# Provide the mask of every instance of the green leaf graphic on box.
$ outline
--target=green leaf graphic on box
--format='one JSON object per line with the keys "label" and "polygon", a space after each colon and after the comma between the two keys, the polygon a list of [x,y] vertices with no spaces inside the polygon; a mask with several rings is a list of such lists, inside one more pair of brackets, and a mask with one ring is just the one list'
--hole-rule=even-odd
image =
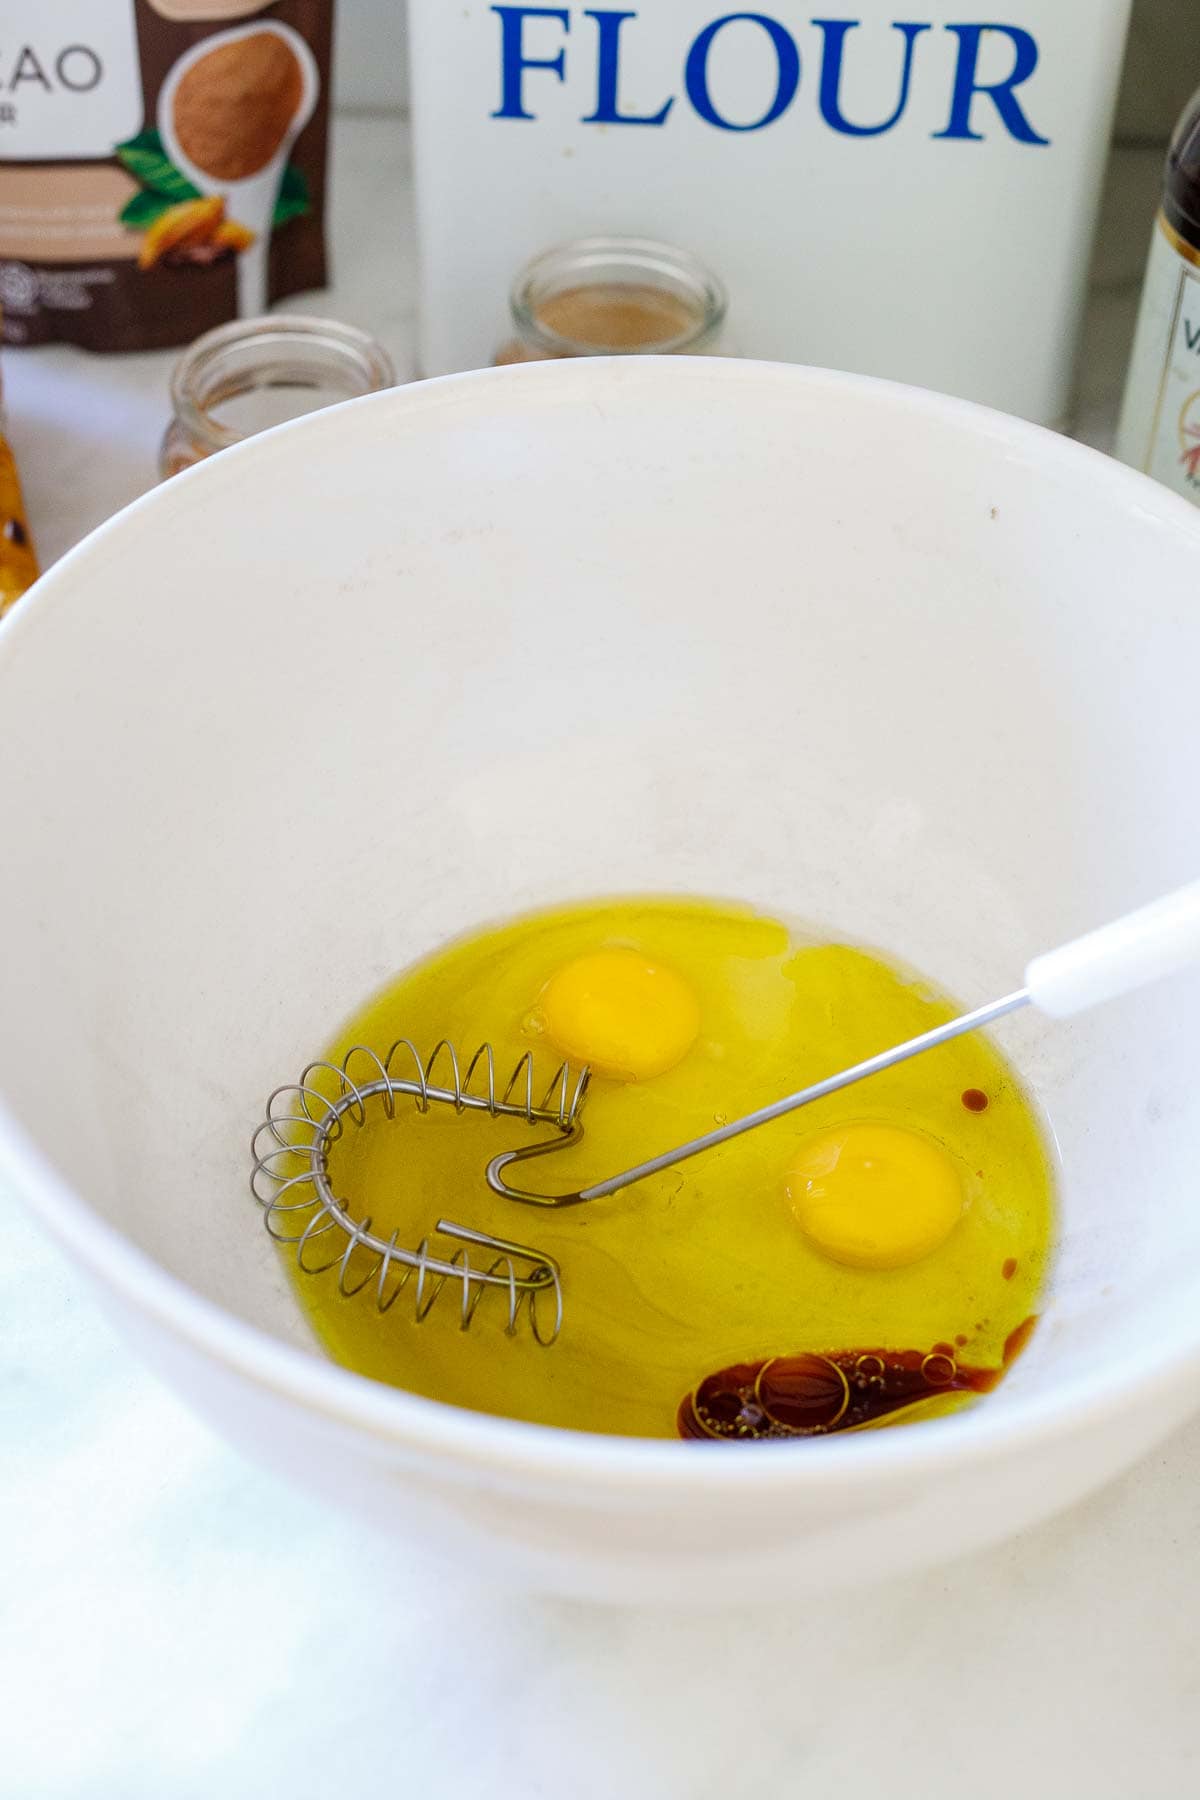
{"label": "green leaf graphic on box", "polygon": [[273,216],[273,226],[277,228],[293,219],[305,216],[311,211],[311,200],[307,180],[302,170],[289,162],[284,171]]}
{"label": "green leaf graphic on box", "polygon": [[166,156],[158,130],[149,129],[115,147],[115,154],[127,170],[146,188],[163,197],[171,204],[199,198],[199,192]]}
{"label": "green leaf graphic on box", "polygon": [[175,203],[163,196],[141,188],[129,200],[118,215],[120,222],[132,230],[144,231]]}
{"label": "green leaf graphic on box", "polygon": [[[160,135],[156,129],[148,129],[115,147],[115,154],[123,165],[142,185],[142,191],[131,197],[119,215],[121,222],[134,230],[144,230],[172,205],[200,198],[199,192],[174,165],[164,151]],[[304,171],[289,163],[283,172],[272,221],[274,229],[309,214],[312,208],[309,186]]]}

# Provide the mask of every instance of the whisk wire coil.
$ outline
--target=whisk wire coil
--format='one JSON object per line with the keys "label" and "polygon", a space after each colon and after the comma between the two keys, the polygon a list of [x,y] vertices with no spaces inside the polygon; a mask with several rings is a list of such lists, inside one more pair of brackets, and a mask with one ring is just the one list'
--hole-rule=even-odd
{"label": "whisk wire coil", "polygon": [[[523,1312],[535,1341],[548,1347],[558,1337],[563,1321],[561,1270],[554,1258],[536,1249],[444,1218],[412,1248],[399,1243],[397,1229],[384,1237],[374,1230],[371,1216],[356,1218],[331,1189],[328,1155],[349,1124],[359,1130],[368,1123],[370,1105],[377,1104],[388,1121],[395,1119],[398,1099],[411,1099],[418,1115],[435,1105],[554,1127],[557,1134],[542,1147],[558,1149],[582,1135],[579,1115],[590,1075],[561,1063],[540,1098],[533,1053],[524,1054],[501,1089],[492,1044],[482,1043],[464,1067],[453,1044],[442,1039],[424,1061],[410,1040],[398,1039],[384,1057],[363,1044],[351,1048],[339,1064],[318,1060],[307,1065],[297,1083],[277,1087],[252,1138],[252,1193],[263,1211],[267,1232],[279,1244],[294,1245],[298,1268],[313,1277],[336,1271],[338,1292],[349,1300],[373,1287],[377,1311],[386,1315],[411,1284],[414,1322],[423,1324],[449,1284],[458,1284],[460,1329],[468,1330],[489,1291],[504,1295],[507,1335],[515,1335]],[[470,1250],[483,1250],[485,1257],[473,1262]]]}

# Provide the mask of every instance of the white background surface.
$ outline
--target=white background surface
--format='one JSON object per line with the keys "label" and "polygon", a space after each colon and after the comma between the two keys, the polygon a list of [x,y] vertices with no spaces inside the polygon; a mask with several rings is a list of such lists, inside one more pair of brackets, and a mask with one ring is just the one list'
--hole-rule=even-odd
{"label": "white background surface", "polygon": [[9,1800],[489,1800],[1007,1800],[1184,1800],[1197,1792],[1196,1557],[1200,1424],[1117,1486],[1060,1522],[937,1574],[782,1612],[760,1607],[687,1618],[651,1611],[602,1611],[444,1587],[402,1557],[388,1563],[345,1540],[336,1520],[242,1463],[186,1416],[125,1353],[56,1256],[25,1228],[8,1227],[0,1294],[6,1330],[4,1410],[23,1449],[3,1499],[11,1511],[0,1645],[0,1792]]}
{"label": "white background surface", "polygon": [[[338,1519],[242,1462],[185,1413],[126,1352],[58,1252],[0,1195],[4,1255],[0,1262],[0,1518],[6,1555],[0,1594],[0,1795],[5,1800],[312,1800],[382,1797],[679,1800],[804,1795],[820,1800],[1005,1800],[1017,1793],[1098,1800],[1184,1800],[1198,1792],[1200,1422],[1087,1507],[1002,1549],[939,1572],[780,1613],[765,1594],[739,1596],[733,1613],[607,1612],[446,1587],[402,1554],[347,1540]],[[170,357],[99,359],[58,349],[6,358],[11,423],[46,559],[152,481]],[[337,139],[337,284],[326,309],[379,331],[406,372],[411,366],[412,259],[401,127],[384,120],[342,123]],[[1083,370],[1082,436],[1106,445],[1128,345],[1160,161],[1154,153],[1120,159],[1110,185]]]}

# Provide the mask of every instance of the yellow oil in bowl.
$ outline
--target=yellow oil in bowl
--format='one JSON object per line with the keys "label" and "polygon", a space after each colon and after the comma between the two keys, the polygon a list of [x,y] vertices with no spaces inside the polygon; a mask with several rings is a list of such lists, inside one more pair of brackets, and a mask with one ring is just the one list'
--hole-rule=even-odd
{"label": "yellow oil in bowl", "polygon": [[[558,1212],[523,1207],[490,1192],[483,1173],[491,1156],[529,1141],[525,1122],[404,1108],[342,1137],[329,1151],[332,1187],[383,1236],[415,1244],[440,1216],[537,1247],[562,1263],[566,1322],[552,1348],[503,1332],[503,1307],[460,1332],[454,1303],[440,1305],[419,1328],[402,1306],[381,1318],[369,1293],[344,1299],[333,1274],[297,1277],[297,1291],[321,1339],[335,1359],[374,1378],[455,1405],[560,1427],[654,1437],[677,1434],[681,1400],[714,1371],[810,1352],[873,1376],[879,1353],[898,1352],[929,1371],[940,1411],[971,1398],[945,1378],[956,1359],[987,1386],[1037,1310],[1055,1228],[1052,1161],[1036,1111],[1006,1062],[986,1039],[972,1034],[609,1198]],[[553,1193],[585,1186],[939,1023],[960,1010],[917,976],[857,947],[815,941],[749,908],[724,903],[643,898],[596,901],[520,918],[461,938],[403,973],[348,1024],[328,1053],[335,1063],[356,1043],[384,1053],[400,1037],[427,1051],[445,1037],[467,1054],[488,1039],[505,1074],[531,1048],[548,1076],[564,1055],[593,1063],[582,1140],[523,1167],[522,1178]]]}

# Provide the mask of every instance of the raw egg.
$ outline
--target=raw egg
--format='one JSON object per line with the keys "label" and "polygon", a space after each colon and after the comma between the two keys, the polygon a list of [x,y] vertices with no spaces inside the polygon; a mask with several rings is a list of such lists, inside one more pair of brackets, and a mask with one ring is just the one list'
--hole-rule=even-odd
{"label": "raw egg", "polygon": [[539,1013],[549,1037],[564,1057],[621,1080],[642,1080],[661,1075],[681,1061],[694,1044],[700,1025],[699,1005],[691,988],[677,973],[633,950],[609,948],[578,957],[555,972],[542,993]]}
{"label": "raw egg", "polygon": [[897,1125],[856,1122],[816,1135],[804,1143],[790,1168],[788,1186],[793,1213],[812,1245],[837,1262],[858,1268],[893,1269],[913,1264],[938,1249],[958,1223],[964,1201],[962,1180],[950,1156],[926,1135]]}

